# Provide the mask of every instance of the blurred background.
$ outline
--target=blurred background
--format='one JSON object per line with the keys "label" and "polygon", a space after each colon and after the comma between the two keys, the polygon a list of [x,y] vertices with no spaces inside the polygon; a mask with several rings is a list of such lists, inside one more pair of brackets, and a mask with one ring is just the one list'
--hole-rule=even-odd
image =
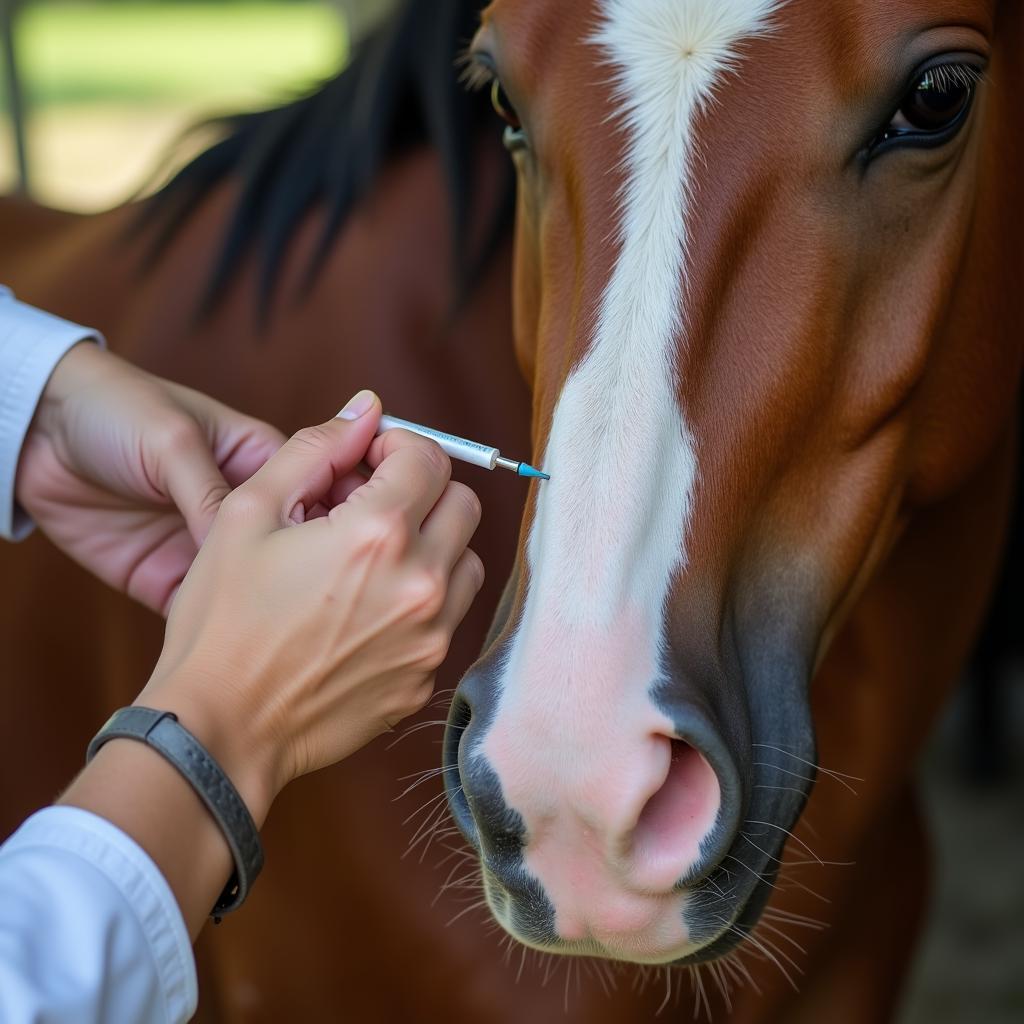
{"label": "blurred background", "polygon": [[[14,118],[23,139],[31,194],[42,203],[88,212],[115,205],[136,192],[144,180],[155,186],[152,175],[183,130],[210,115],[265,106],[307,89],[343,66],[352,45],[390,5],[390,0],[219,0],[215,2],[151,0],[0,0],[4,52],[0,85],[0,194],[21,187]],[[174,153],[178,163],[202,146],[201,133]],[[12,76],[12,54],[18,72]]]}
{"label": "blurred background", "polygon": [[[205,143],[201,132],[180,144],[184,130],[209,116],[275,104],[316,84],[342,67],[355,43],[396,0],[0,0],[0,194],[28,187],[33,198],[45,204],[80,211],[102,210],[156,185]],[[932,920],[910,981],[900,1024],[1024,1024],[1024,672],[1020,663],[1000,665],[1000,697],[982,716],[988,723],[978,729],[978,693],[966,688],[956,698],[921,764],[922,790],[936,845]]]}

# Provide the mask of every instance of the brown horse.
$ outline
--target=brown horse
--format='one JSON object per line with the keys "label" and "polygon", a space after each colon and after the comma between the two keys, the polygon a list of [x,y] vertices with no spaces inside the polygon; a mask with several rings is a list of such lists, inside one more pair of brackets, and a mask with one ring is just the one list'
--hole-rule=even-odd
{"label": "brown horse", "polygon": [[[529,393],[516,368],[510,328],[510,167],[488,96],[468,94],[459,83],[455,60],[479,24],[477,0],[410,0],[382,32],[372,37],[342,75],[299,103],[230,121],[224,140],[198,158],[151,204],[134,204],[97,216],[73,216],[13,200],[0,202],[0,277],[23,299],[103,330],[113,349],[146,368],[204,390],[289,430],[333,414],[357,387],[376,387],[392,412],[488,441],[524,458],[529,450]],[[265,833],[267,865],[244,914],[207,930],[199,945],[200,1021],[517,1022],[530,1019],[615,1024],[652,1017],[663,993],[635,991],[627,977],[609,997],[597,981],[566,994],[564,970],[549,979],[543,964],[511,964],[462,878],[461,856],[426,838],[402,855],[444,803],[439,779],[431,778],[394,804],[416,775],[438,764],[443,708],[422,717],[438,724],[406,735],[391,749],[381,741],[340,766],[295,784],[277,803]],[[162,632],[160,620],[94,582],[38,537],[0,549],[2,835],[54,796],[81,766],[85,744],[112,709],[134,698],[156,660]],[[478,653],[512,559],[526,491],[514,476],[465,471],[488,511],[474,544],[489,565],[488,587],[459,633],[437,686],[450,689]]]}
{"label": "brown horse", "polygon": [[[1020,362],[1023,146],[1014,125],[1012,73],[1024,39],[1022,6],[1009,2],[845,4],[803,0],[493,0],[471,50],[476,76],[490,82],[519,178],[514,308],[518,360],[533,389],[536,454],[552,481],[533,488],[515,567],[486,651],[456,690],[445,740],[444,775],[455,820],[480,857],[484,892],[494,918],[518,941],[547,952],[649,963],[705,964],[724,1001],[751,949],[788,975],[796,965],[791,928],[822,897],[832,932],[810,950],[817,968],[802,997],[777,1019],[873,1021],[888,1018],[922,876],[907,781],[924,733],[968,653],[992,582],[1008,511]],[[818,893],[772,892],[789,836],[791,859],[824,867],[823,858],[852,863],[821,874]],[[823,762],[863,777],[857,799],[821,785],[795,835],[817,764],[815,733]]]}
{"label": "brown horse", "polygon": [[[515,905],[496,909],[523,939],[554,948],[566,920],[583,949],[596,931],[584,904],[563,910],[556,893],[591,895],[610,943],[586,950],[659,962],[678,934],[719,941],[681,915],[652,941],[593,844],[579,847],[571,785],[585,767],[599,796],[636,802],[639,770],[653,787],[669,746],[667,801],[655,801],[638,836],[648,879],[671,877],[687,857],[704,909],[745,933],[763,902],[780,849],[812,772],[805,692],[816,657],[814,722],[824,763],[864,776],[857,799],[826,778],[802,820],[799,842],[858,867],[789,866],[756,933],[707,977],[734,1021],[871,1021],[886,1017],[916,924],[920,853],[907,790],[908,764],[968,644],[996,557],[1010,465],[1010,414],[1019,355],[1008,329],[1019,301],[1002,279],[1012,253],[1019,144],[998,134],[1013,116],[1002,67],[1021,34],[1020,14],[984,7],[923,39],[912,3],[880,13],[794,1],[724,41],[686,106],[653,134],[682,145],[684,177],[647,196],[681,255],[675,287],[659,261],[639,263],[617,294],[636,303],[635,316],[610,318],[606,304],[629,237],[617,213],[635,120],[618,121],[629,76],[608,16],[656,9],[655,4],[499,3],[488,22],[493,56],[524,123],[508,135],[521,174],[515,316],[518,361],[534,391],[535,434],[557,476],[531,509],[496,641],[455,702],[456,725],[515,722],[494,775],[536,759],[507,790],[468,787],[473,823],[453,786],[458,821],[488,850],[487,895],[515,901],[520,880],[541,897],[523,930]],[[505,155],[450,71],[457,42],[472,35],[473,2],[411,0],[344,75],[307,101],[243,120],[148,208],[80,219],[11,203],[0,210],[0,275],[24,298],[101,327],[122,354],[290,429],[330,412],[356,386],[377,386],[393,411],[526,452],[530,407],[512,358],[509,252],[504,236]],[[388,809],[396,779],[437,762],[436,738],[425,728],[293,787],[274,810],[267,835],[269,865],[245,915],[209,931],[200,946],[203,1020],[649,1021],[664,999],[623,972],[608,995],[603,969],[583,981],[565,965],[506,958],[473,914],[455,896],[466,882],[436,871],[433,851],[420,861],[438,803]],[[5,753],[22,770],[2,801],[8,828],[67,780],[96,724],[138,689],[159,645],[159,623],[75,572],[38,538],[4,555]],[[990,60],[991,87],[974,83],[958,130],[931,151],[858,154],[856,132],[887,123],[921,61],[951,51]],[[479,545],[491,579],[449,662],[452,681],[477,651],[513,549],[523,496],[514,481],[471,475],[487,509]],[[662,679],[642,659],[651,621],[630,621],[628,595],[649,612],[667,570]],[[544,765],[568,832],[532,835],[521,826],[545,819],[531,772]],[[575,375],[621,326],[628,329],[581,404]],[[508,682],[497,680],[495,654],[516,641],[527,666]],[[558,890],[559,855],[572,847],[580,875]],[[799,997],[788,994],[778,969],[808,971]],[[580,630],[602,599],[614,612],[588,636]],[[530,667],[546,628],[556,666]],[[834,902],[806,911],[808,883]],[[541,584],[563,568],[566,600]],[[707,2],[678,0],[679,11],[708,15]],[[652,725],[650,750],[637,743],[637,724]],[[511,101],[496,89],[496,105],[516,121]],[[833,926],[807,930],[806,913]],[[696,832],[715,817],[711,843]],[[969,551],[954,541],[976,528]]]}

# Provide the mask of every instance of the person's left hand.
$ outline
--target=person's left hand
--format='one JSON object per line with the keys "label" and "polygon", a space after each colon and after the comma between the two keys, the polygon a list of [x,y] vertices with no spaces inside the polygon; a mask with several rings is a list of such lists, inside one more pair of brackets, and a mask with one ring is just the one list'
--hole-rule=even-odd
{"label": "person's left hand", "polygon": [[46,388],[22,450],[16,482],[16,499],[57,546],[101,579],[165,615],[225,495],[261,467],[285,440],[274,427],[235,411],[202,394],[144,372],[91,342],[75,346],[59,363]]}

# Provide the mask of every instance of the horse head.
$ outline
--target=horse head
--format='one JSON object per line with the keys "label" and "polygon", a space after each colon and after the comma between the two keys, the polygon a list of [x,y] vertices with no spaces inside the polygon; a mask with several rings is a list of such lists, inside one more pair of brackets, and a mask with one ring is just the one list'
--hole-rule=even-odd
{"label": "horse head", "polygon": [[540,949],[652,963],[699,962],[731,949],[756,922],[813,781],[816,752],[808,689],[831,642],[916,516],[954,494],[992,451],[1010,418],[1020,353],[977,319],[1000,308],[995,237],[1008,178],[996,169],[996,128],[1011,118],[1012,90],[995,88],[1006,63],[997,27],[1021,16],[993,0],[846,4],[794,0],[495,0],[470,49],[475,74],[489,81],[519,178],[514,304],[518,360],[533,389],[537,458],[552,479],[533,486],[516,563],[485,652],[456,691],[445,736],[446,785],[455,820],[480,857],[487,900],[496,919],[520,941]]}

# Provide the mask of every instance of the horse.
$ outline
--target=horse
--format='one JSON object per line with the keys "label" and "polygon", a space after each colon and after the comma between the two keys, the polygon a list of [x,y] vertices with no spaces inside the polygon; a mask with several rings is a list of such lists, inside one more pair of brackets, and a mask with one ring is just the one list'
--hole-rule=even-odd
{"label": "horse", "polygon": [[[598,9],[526,3],[509,32],[522,60],[570,54],[555,78],[565,87],[570,71],[591,87],[505,135],[519,165],[538,151],[532,134],[543,122],[562,148],[557,177],[519,187],[514,302],[511,295],[510,178],[491,106],[514,121],[527,102],[504,72],[491,93],[462,93],[451,70],[455,55],[476,29],[477,2],[409,0],[338,78],[302,101],[227,122],[227,134],[150,201],[82,219],[15,202],[0,205],[0,276],[23,298],[103,329],[115,351],[289,429],[326,414],[355,386],[374,385],[397,413],[526,452],[532,428],[548,469],[563,465],[550,441],[553,410],[588,339],[603,268],[614,256],[614,198],[594,224],[594,199],[616,183],[621,132],[607,116],[613,68],[574,38]],[[916,511],[906,542],[874,553],[875,567],[832,615],[835,632],[815,678],[814,722],[824,763],[859,771],[873,788],[854,800],[834,775],[812,797],[799,829],[812,819],[837,856],[857,855],[857,869],[788,864],[772,889],[758,929],[723,959],[691,966],[698,1005],[737,1021],[879,1019],[893,996],[914,931],[919,834],[909,808],[905,770],[973,627],[998,547],[1010,446],[1004,413],[1016,367],[1008,340],[992,338],[984,357],[1008,393],[986,392],[991,467],[963,456],[964,480]],[[267,829],[268,866],[244,916],[209,931],[199,945],[202,1020],[312,1019],[627,1022],[650,1019],[677,994],[676,972],[596,964],[527,954],[484,938],[471,866],[460,850],[447,851],[441,886],[427,843],[449,843],[440,790],[411,814],[385,811],[396,778],[438,761],[438,749],[424,719],[389,753],[379,746],[291,788],[276,806]],[[721,590],[739,594],[753,564],[768,595],[743,663],[762,670],[754,696],[779,725],[755,759],[778,766],[768,785],[802,790],[814,767],[792,759],[781,730],[809,721],[796,684],[792,705],[763,689],[764,671],[785,684],[787,660],[801,652],[781,627],[795,599],[817,597],[796,586],[812,560],[765,549],[766,537],[751,529],[740,547],[712,543],[741,535],[741,523],[709,525],[699,513],[715,495],[812,509],[819,474],[797,474],[799,493],[773,494],[738,439],[762,432],[773,459],[804,451],[796,425],[784,437],[767,430],[769,407],[787,403],[765,342],[742,351],[724,341],[748,338],[738,300],[773,293],[761,275],[741,282],[736,267],[755,273],[745,231],[765,231],[756,200],[776,195],[729,152],[700,122],[703,160],[730,171],[691,237],[683,317],[690,388],[701,363],[706,390],[679,403],[700,458],[688,507],[709,532],[694,535],[670,603],[673,675],[665,677],[664,701],[671,707],[675,682],[699,668],[708,679],[721,669],[695,639],[697,570],[707,582],[716,552],[728,567]],[[110,710],[134,696],[159,647],[159,622],[87,579],[36,538],[7,552],[0,611],[11,684],[1,740],[10,763],[29,764],[2,798],[8,829],[70,778],[85,742]],[[533,491],[517,548],[524,493],[490,477],[464,476],[484,498],[485,518],[476,546],[489,566],[488,587],[456,641],[442,688],[473,662],[497,604],[497,628],[454,700],[441,771],[448,781],[489,713],[483,698],[529,596],[531,528],[571,476],[558,469],[552,492]],[[464,795],[449,783],[456,822],[489,850],[482,872],[489,900],[530,845],[521,828],[492,833],[473,775]],[[695,780],[735,801],[726,779],[731,752],[668,736],[675,781]],[[942,595],[922,586],[917,562],[941,543],[964,598],[936,643]],[[751,129],[737,79],[723,79],[714,111],[738,129]],[[558,216],[586,197],[586,243],[568,260]],[[752,397],[717,386],[728,365],[766,371]],[[808,913],[802,902],[809,869],[828,873],[832,905]],[[796,311],[751,303],[770,340],[782,341]],[[986,188],[1006,188],[1019,154],[1008,148],[986,166]],[[743,711],[722,694],[705,709],[709,737],[728,709],[733,730],[742,732]],[[980,519],[982,544],[957,558],[946,536],[974,522]],[[748,591],[719,624],[724,645],[751,616]],[[787,995],[777,973],[797,959],[808,972],[800,995]],[[743,49],[780,45],[785,7]],[[917,683],[895,708],[885,687],[903,670]],[[725,909],[735,883],[693,877]],[[999,291],[985,324],[1006,323],[1014,295]],[[794,195],[786,215],[813,229],[822,209],[805,209]],[[752,162],[769,127],[760,120],[740,154]],[[634,436],[637,459],[657,460],[648,429]],[[778,852],[767,810],[764,837],[749,831],[748,841]],[[977,302],[990,302],[999,277],[994,259]],[[654,808],[652,842],[678,808]],[[998,124],[998,92],[973,84]],[[876,935],[879,906],[902,914]],[[499,3],[488,24],[509,26],[509,5]],[[417,795],[438,782],[435,769],[413,781]],[[1012,202],[992,237],[1010,237]],[[1004,10],[1000,45],[1020,27]],[[737,884],[753,858],[739,851],[733,875]],[[856,960],[867,935],[880,962]],[[705,626],[712,627],[713,586],[703,596]],[[577,99],[589,117],[567,129]],[[586,522],[572,538],[588,554]],[[787,69],[765,69],[779,90]],[[565,726],[565,704],[544,711]],[[557,325],[581,328],[572,346]],[[865,664],[884,677],[862,686]],[[58,692],[34,682],[69,678]],[[801,365],[810,396],[819,378]],[[845,682],[857,705],[836,701]],[[782,212],[774,230],[791,242]],[[753,190],[738,210],[739,185]],[[515,560],[502,601],[499,584]]]}
{"label": "horse", "polygon": [[[391,412],[494,444],[524,457],[530,446],[530,396],[515,364],[510,326],[511,220],[514,183],[489,97],[463,89],[456,63],[479,21],[477,0],[409,0],[359,48],[344,71],[305,98],[224,121],[220,138],[153,196],[93,216],[72,215],[13,198],[0,201],[0,277],[20,298],[104,332],[111,349],[146,369],[205,391],[289,431],[333,415],[355,388],[375,387]],[[558,1020],[613,1024],[652,1017],[664,997],[652,979],[641,993],[627,977],[583,984],[531,957],[523,964],[489,934],[456,839],[431,831],[443,807],[443,789],[434,775],[444,711],[434,707],[390,744],[380,741],[339,766],[293,784],[276,804],[263,835],[268,862],[244,912],[206,930],[197,947],[201,1022],[309,1020],[498,1022]],[[161,621],[77,570],[39,535],[0,550],[0,647],[3,651],[1,830],[9,833],[30,811],[51,801],[81,766],[85,745],[112,710],[133,700],[156,660],[162,636]],[[473,544],[489,566],[488,585],[458,633],[437,684],[442,701],[479,651],[512,559],[525,493],[517,477],[456,466],[455,472],[479,493],[487,512]]]}
{"label": "horse", "polygon": [[[513,306],[518,360],[532,387],[536,459],[551,479],[532,488],[516,560],[485,651],[458,686],[449,713],[442,766],[452,815],[478,856],[485,897],[495,922],[518,942],[552,955],[706,967],[722,1001],[775,1006],[770,1020],[889,1020],[921,904],[922,854],[909,782],[921,741],[968,655],[993,585],[1011,503],[1021,362],[1022,181],[1024,150],[1014,124],[1011,77],[1024,37],[1024,12],[1013,2],[826,4],[804,0],[493,0],[470,49],[473,78],[490,88],[519,178]],[[796,999],[782,993],[795,967],[793,931],[824,898],[831,932],[807,952],[814,970]],[[730,994],[752,949],[779,969],[767,992]],[[857,797],[813,781],[819,763],[859,777]],[[788,862],[819,867],[815,893],[786,886]]]}

